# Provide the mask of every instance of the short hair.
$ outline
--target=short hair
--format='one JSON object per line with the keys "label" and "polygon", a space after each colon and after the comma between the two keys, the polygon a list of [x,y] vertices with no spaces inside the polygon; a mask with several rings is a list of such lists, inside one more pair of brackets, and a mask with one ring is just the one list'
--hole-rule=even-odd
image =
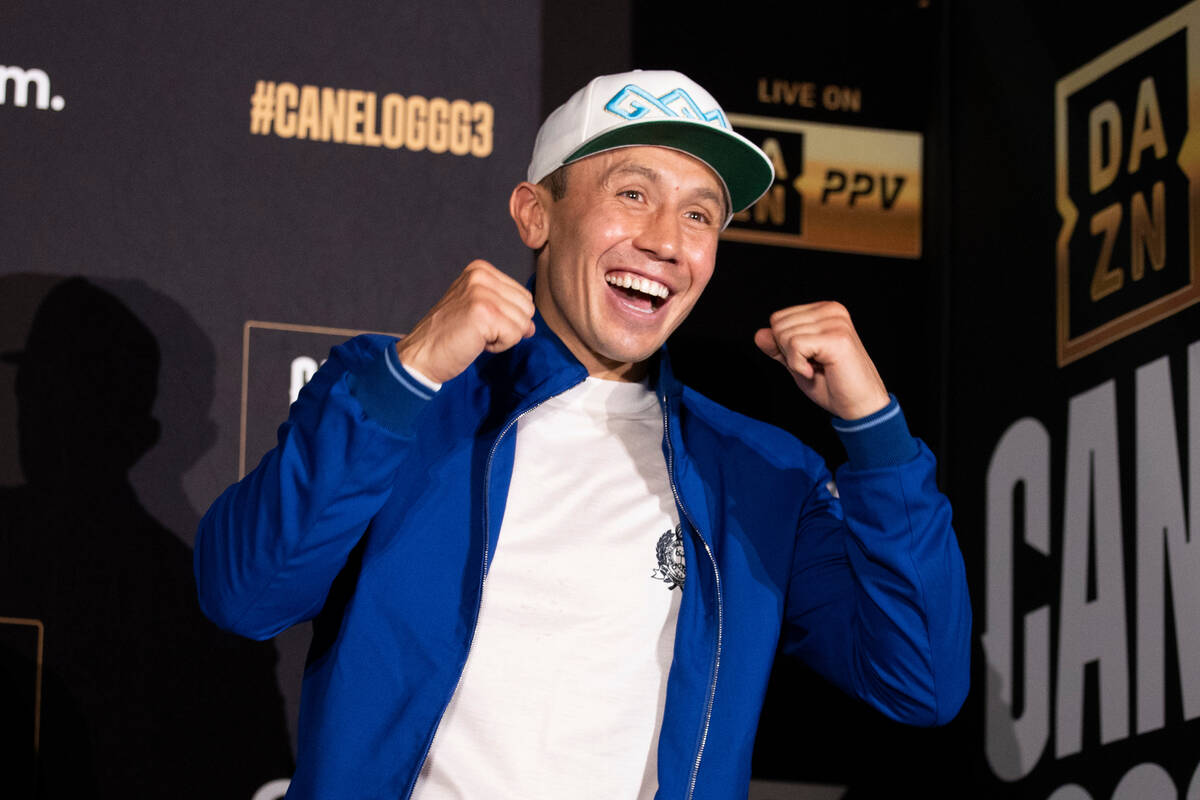
{"label": "short hair", "polygon": [[566,164],[556,169],[540,181],[539,185],[548,190],[553,200],[558,201],[565,197],[567,189]]}

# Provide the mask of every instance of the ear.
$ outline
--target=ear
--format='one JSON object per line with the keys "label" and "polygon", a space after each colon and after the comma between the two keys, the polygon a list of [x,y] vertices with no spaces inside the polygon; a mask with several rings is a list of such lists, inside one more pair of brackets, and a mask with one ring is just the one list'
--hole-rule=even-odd
{"label": "ear", "polygon": [[531,249],[537,250],[547,243],[549,232],[549,224],[546,206],[548,200],[544,188],[528,182],[521,182],[514,189],[510,197],[510,214],[515,222],[520,236],[524,244]]}

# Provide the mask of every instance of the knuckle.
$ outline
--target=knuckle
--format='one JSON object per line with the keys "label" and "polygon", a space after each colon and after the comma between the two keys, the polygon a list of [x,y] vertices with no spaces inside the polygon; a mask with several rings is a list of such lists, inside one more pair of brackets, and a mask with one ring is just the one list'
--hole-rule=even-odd
{"label": "knuckle", "polygon": [[489,299],[478,293],[473,293],[467,304],[468,313],[472,316],[478,318],[485,318],[491,315],[493,311],[493,306]]}
{"label": "knuckle", "polygon": [[478,259],[471,262],[464,271],[467,279],[471,285],[479,285],[491,283],[497,274],[500,274],[496,268],[488,262]]}

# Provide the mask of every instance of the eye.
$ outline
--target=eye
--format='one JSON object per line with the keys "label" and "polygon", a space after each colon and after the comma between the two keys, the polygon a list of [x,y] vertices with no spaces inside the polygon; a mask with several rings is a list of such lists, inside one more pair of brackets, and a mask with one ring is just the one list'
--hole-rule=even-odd
{"label": "eye", "polygon": [[707,226],[711,221],[711,217],[706,212],[698,210],[692,210],[685,213],[685,217],[696,221]]}
{"label": "eye", "polygon": [[640,190],[634,189],[626,189],[618,192],[618,196],[622,197],[626,197],[630,199],[639,201],[643,199],[643,194]]}

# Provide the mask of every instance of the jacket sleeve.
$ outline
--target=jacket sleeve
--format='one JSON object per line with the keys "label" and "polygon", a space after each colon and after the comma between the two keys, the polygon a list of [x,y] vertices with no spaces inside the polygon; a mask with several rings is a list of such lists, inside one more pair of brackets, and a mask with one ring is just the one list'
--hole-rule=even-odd
{"label": "jacket sleeve", "polygon": [[950,503],[936,488],[934,455],[918,440],[912,438],[894,397],[888,408],[858,423],[835,422],[851,460],[837,472],[836,486],[822,466],[804,504],[785,611],[784,651],[799,657],[845,691],[864,700],[898,721],[919,725],[945,724],[956,715],[968,691],[971,615],[963,562],[952,526]]}
{"label": "jacket sleeve", "polygon": [[395,355],[394,340],[383,336],[360,336],[336,348],[293,403],[287,421],[279,428],[277,444],[248,475],[221,494],[202,519],[196,538],[194,566],[202,610],[223,629],[263,640],[320,612],[331,584],[390,491],[395,474],[411,447],[415,420],[434,394],[406,374]]}

